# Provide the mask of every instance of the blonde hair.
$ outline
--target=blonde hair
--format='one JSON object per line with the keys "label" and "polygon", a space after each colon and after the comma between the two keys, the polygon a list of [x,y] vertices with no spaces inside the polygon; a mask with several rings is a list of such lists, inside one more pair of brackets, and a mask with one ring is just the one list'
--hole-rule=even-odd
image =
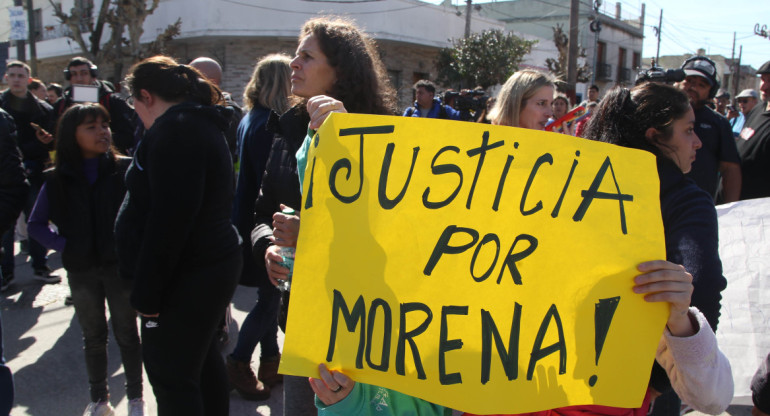
{"label": "blonde hair", "polygon": [[271,109],[279,114],[282,114],[289,109],[289,97],[291,94],[291,82],[290,84],[291,70],[290,65],[291,59],[288,55],[282,54],[270,54],[260,59],[256,65],[251,78],[244,91],[244,106],[247,111],[258,104],[263,107]]}
{"label": "blonde hair", "polygon": [[533,70],[523,70],[515,73],[509,78],[503,86],[493,108],[491,109],[489,117],[493,124],[511,126],[516,127],[520,127],[520,114],[522,110],[526,105],[528,100],[533,96],[539,88],[546,86],[555,87],[555,79],[552,75]]}

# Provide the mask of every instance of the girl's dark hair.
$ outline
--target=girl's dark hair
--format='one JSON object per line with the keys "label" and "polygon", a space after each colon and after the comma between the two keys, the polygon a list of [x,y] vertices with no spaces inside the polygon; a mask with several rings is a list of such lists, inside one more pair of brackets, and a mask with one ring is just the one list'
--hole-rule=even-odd
{"label": "girl's dark hair", "polygon": [[[672,126],[674,121],[685,116],[690,109],[688,97],[680,90],[672,86],[658,83],[648,82],[635,87],[630,90],[620,87],[616,87],[607,93],[587,124],[585,138],[648,151],[658,156],[664,155],[657,146],[665,147],[673,133]],[[660,132],[651,140],[646,137],[646,132],[651,126]]]}
{"label": "girl's dark hair", "polygon": [[168,102],[176,102],[191,101],[205,105],[211,105],[224,103],[223,95],[218,87],[209,81],[196,69],[187,65],[179,64],[172,58],[166,56],[158,55],[144,60],[136,64],[130,69],[126,79],[127,86],[135,99],[139,98],[138,93],[142,88]]}
{"label": "girl's dark hair", "polygon": [[[108,124],[110,121],[109,113],[102,105],[94,103],[83,103],[73,105],[66,110],[59,119],[57,127],[57,135],[55,165],[57,173],[64,163],[71,168],[77,170],[81,170],[83,162],[81,151],[76,138],[76,132],[78,125],[95,120],[101,119]],[[108,157],[114,158],[115,150],[113,150],[107,153]]]}
{"label": "girl's dark hair", "polygon": [[355,113],[392,115],[396,113],[396,105],[395,92],[392,88],[374,43],[365,33],[356,27],[353,23],[337,17],[318,17],[305,22],[300,35],[300,40],[310,35],[315,35],[322,51],[327,58],[329,65],[336,71],[336,80],[329,95],[341,101],[349,112]]}

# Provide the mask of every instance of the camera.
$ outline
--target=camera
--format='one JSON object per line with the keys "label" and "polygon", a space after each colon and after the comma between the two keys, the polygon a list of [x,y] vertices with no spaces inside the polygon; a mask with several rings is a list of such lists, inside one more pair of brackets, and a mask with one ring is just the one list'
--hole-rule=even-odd
{"label": "camera", "polygon": [[646,70],[640,71],[637,76],[635,83],[637,85],[647,82],[672,83],[683,81],[685,78],[685,74],[684,70],[679,68],[675,69],[666,69],[653,65],[651,68]]}
{"label": "camera", "polygon": [[463,90],[462,92],[446,91],[443,95],[442,102],[461,112],[461,120],[472,120],[477,112],[482,111],[486,108],[486,103],[489,98],[483,90]]}

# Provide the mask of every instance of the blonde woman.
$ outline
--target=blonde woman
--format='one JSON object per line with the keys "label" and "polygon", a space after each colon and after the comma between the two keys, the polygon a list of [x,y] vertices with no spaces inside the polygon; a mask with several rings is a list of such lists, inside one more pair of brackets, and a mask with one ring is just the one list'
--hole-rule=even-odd
{"label": "blonde woman", "polygon": [[[273,140],[273,133],[265,128],[271,112],[281,114],[288,110],[291,91],[291,57],[281,54],[271,54],[260,59],[244,92],[244,106],[249,112],[240,122],[237,132],[238,143],[241,159],[233,211],[233,222],[246,242],[255,225],[254,209]],[[243,248],[244,265],[241,276],[241,284],[259,287],[259,298],[242,324],[235,349],[227,358],[227,368],[230,385],[238,391],[240,395],[248,400],[264,400],[270,397],[270,387],[283,380],[277,372],[280,355],[277,340],[277,311],[280,306],[280,291],[266,280],[258,278],[259,274],[265,275],[264,267],[256,263],[249,243],[244,243]],[[250,364],[257,343],[261,346],[259,377],[255,376]]]}
{"label": "blonde woman", "polygon": [[513,74],[505,83],[489,116],[493,124],[540,130],[544,130],[546,124],[553,114],[551,105],[554,95],[554,84],[555,80],[551,75],[532,70],[523,70]]}

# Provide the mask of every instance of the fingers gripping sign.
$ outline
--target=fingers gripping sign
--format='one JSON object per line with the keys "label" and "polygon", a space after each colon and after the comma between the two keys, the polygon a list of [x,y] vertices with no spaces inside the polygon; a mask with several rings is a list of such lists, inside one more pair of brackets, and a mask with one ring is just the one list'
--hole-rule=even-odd
{"label": "fingers gripping sign", "polygon": [[318,368],[320,375],[320,379],[313,378],[309,378],[311,387],[320,400],[328,406],[341,401],[349,395],[356,383],[345,375],[336,371],[329,371],[325,364],[319,364]]}
{"label": "fingers gripping sign", "polygon": [[309,128],[315,130],[319,128],[330,114],[333,112],[347,113],[343,103],[328,96],[321,95],[313,97],[307,102],[307,109],[311,119],[309,126]]}

